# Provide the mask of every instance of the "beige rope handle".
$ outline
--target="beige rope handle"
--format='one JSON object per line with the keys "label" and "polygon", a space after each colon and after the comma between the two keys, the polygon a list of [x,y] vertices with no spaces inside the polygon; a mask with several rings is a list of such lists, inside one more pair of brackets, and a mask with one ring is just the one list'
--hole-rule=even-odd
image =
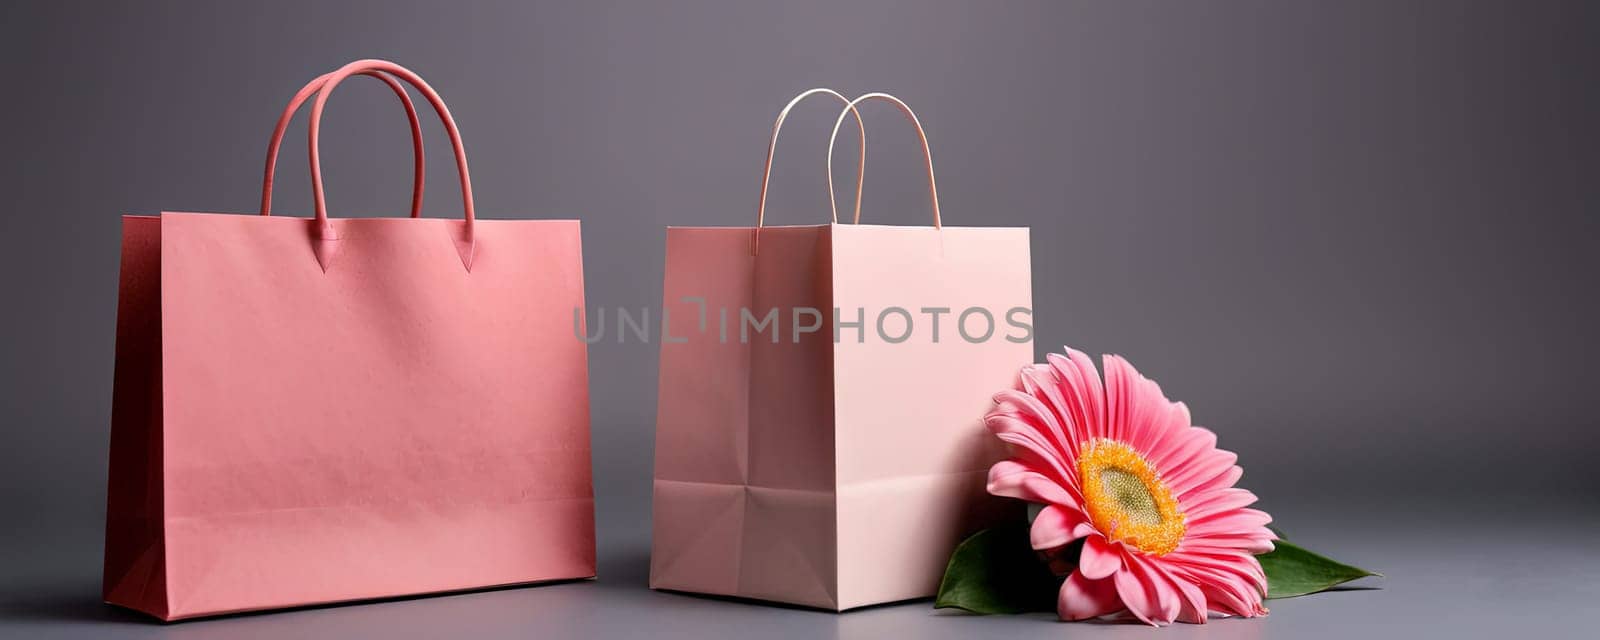
{"label": "beige rope handle", "polygon": [[[903,101],[889,94],[875,92],[862,95],[849,102],[836,121],[829,141],[827,167],[831,178],[833,152],[837,135],[847,113],[854,113],[859,123],[860,117],[855,105],[868,100],[884,100],[896,105],[913,125],[921,143],[927,174],[935,228],[942,228],[938,195],[930,148],[926,133],[914,111]],[[857,199],[856,223],[859,223],[861,186],[858,182]],[[861,162],[864,166],[864,141]],[[863,166],[858,176],[865,174]]]}
{"label": "beige rope handle", "polygon": [[[828,88],[813,88],[801,93],[791,100],[779,113],[774,123],[765,162],[758,204],[758,220],[752,238],[752,256],[758,251],[760,230],[764,225],[764,217],[776,144],[781,129],[790,111],[799,103],[810,96],[821,93],[833,96],[846,105],[840,119],[841,124],[844,113],[854,113],[860,133],[859,156],[857,180],[857,192],[854,210],[855,219],[859,221],[861,202],[861,188],[864,182],[864,165],[866,154],[864,124],[853,102],[840,93]],[[830,158],[827,180],[830,202],[831,221],[838,224],[836,196]],[[840,123],[836,123],[833,134],[836,138]],[[830,157],[833,143],[830,139]]]}

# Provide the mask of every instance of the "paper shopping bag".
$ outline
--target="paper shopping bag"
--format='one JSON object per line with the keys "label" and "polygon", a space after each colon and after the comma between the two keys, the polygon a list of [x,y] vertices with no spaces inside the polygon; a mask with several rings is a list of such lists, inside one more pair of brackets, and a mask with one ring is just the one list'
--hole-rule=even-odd
{"label": "paper shopping bag", "polygon": [[[390,62],[355,62],[310,84],[287,110],[269,153],[297,104],[316,91],[310,123],[315,218],[271,217],[267,196],[260,216],[172,212],[124,218],[104,576],[104,600],[166,619],[586,577],[595,570],[585,343],[573,337],[572,314],[583,307],[579,222],[572,220],[483,220],[475,217],[465,155],[456,126],[438,96],[416,75]],[[414,85],[439,112],[454,147],[465,204],[463,220],[406,218],[330,219],[325,205],[317,148],[322,109],[334,86],[354,73],[379,75],[404,95],[394,77]],[[421,136],[415,196],[421,196]]]}
{"label": "paper shopping bag", "polygon": [[[985,494],[986,471],[1004,452],[981,425],[994,393],[1014,386],[1018,368],[1032,361],[1031,296],[1028,229],[942,226],[934,187],[934,227],[835,224],[791,227],[763,227],[766,175],[756,228],[668,228],[655,467],[651,585],[655,588],[744,597],[838,610],[933,595],[949,555],[962,538],[1011,513],[1012,506]],[[849,103],[840,121],[862,100],[891,100],[916,125],[916,118],[905,104],[883,94],[869,94]],[[932,164],[919,123],[931,186]]]}

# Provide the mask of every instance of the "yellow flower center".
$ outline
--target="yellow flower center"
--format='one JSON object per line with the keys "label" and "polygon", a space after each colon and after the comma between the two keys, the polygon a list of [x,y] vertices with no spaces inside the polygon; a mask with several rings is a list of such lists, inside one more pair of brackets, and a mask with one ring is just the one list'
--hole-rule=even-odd
{"label": "yellow flower center", "polygon": [[1084,444],[1077,463],[1087,512],[1093,525],[1108,538],[1121,541],[1148,554],[1163,555],[1176,549],[1186,532],[1185,518],[1170,490],[1144,457],[1123,443],[1106,439],[1097,439]]}

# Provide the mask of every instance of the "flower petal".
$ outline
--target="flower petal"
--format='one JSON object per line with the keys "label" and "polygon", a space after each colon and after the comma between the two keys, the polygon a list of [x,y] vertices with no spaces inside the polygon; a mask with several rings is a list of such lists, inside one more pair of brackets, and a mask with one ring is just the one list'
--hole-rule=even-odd
{"label": "flower petal", "polygon": [[1152,599],[1153,608],[1148,612],[1150,621],[1160,625],[1170,624],[1180,616],[1183,605],[1181,596],[1176,586],[1154,566],[1161,561],[1153,558],[1130,553],[1125,573],[1133,573],[1144,586],[1146,591]]}
{"label": "flower petal", "polygon": [[1263,596],[1266,592],[1268,584],[1266,574],[1253,554],[1236,550],[1196,551],[1182,549],[1164,557],[1172,566],[1194,571],[1205,571],[1239,577],[1255,587]]}
{"label": "flower petal", "polygon": [[1189,572],[1207,600],[1208,611],[1224,615],[1245,616],[1252,608],[1249,598],[1237,591],[1236,587],[1231,584],[1229,579],[1213,571],[1205,570],[1196,570]]}
{"label": "flower petal", "polygon": [[1112,354],[1106,354],[1102,358],[1105,380],[1107,437],[1120,442],[1129,443],[1129,416],[1134,400],[1130,386],[1133,379],[1137,379],[1138,373],[1122,357]]}
{"label": "flower petal", "polygon": [[1154,450],[1149,453],[1149,461],[1155,468],[1163,470],[1164,474],[1170,476],[1184,468],[1197,456],[1216,448],[1217,436],[1209,430],[1202,427],[1191,426],[1182,430],[1167,440],[1159,450]]}
{"label": "flower petal", "polygon": [[1127,608],[1129,612],[1142,621],[1153,626],[1159,626],[1160,612],[1156,597],[1147,584],[1133,570],[1117,571],[1112,577],[1119,597]]}
{"label": "flower petal", "polygon": [[987,488],[988,492],[994,495],[1015,498],[1037,503],[1066,505],[1079,510],[1079,502],[1064,488],[1057,482],[1021,463],[1014,460],[1003,460],[994,464],[989,470]]}
{"label": "flower petal", "polygon": [[1084,573],[1085,577],[1092,580],[1100,580],[1108,577],[1116,573],[1123,568],[1123,553],[1117,544],[1108,542],[1102,535],[1091,535],[1086,538],[1079,560],[1079,571]]}
{"label": "flower petal", "polygon": [[1192,425],[1190,413],[1186,405],[1181,402],[1170,402],[1168,414],[1165,418],[1166,423],[1162,425],[1141,451],[1152,461],[1156,458],[1158,453],[1164,452],[1173,447],[1173,443],[1187,435]]}
{"label": "flower petal", "polygon": [[1074,533],[1078,525],[1086,521],[1084,515],[1074,508],[1067,508],[1056,505],[1048,505],[1035,518],[1030,530],[1031,547],[1036,550],[1051,549],[1065,545],[1080,537]]}
{"label": "flower petal", "polygon": [[1227,511],[1217,512],[1188,518],[1188,531],[1193,532],[1224,534],[1237,534],[1259,532],[1266,534],[1271,533],[1264,527],[1272,521],[1271,515],[1259,510],[1247,508],[1238,508]]}
{"label": "flower petal", "polygon": [[1220,475],[1237,462],[1238,455],[1230,451],[1219,449],[1214,449],[1195,457],[1188,464],[1181,465],[1172,473],[1166,475],[1167,484],[1173,492],[1181,496],[1196,486]]}
{"label": "flower petal", "polygon": [[990,414],[985,421],[986,426],[1001,440],[1012,446],[1012,453],[1022,462],[1037,472],[1042,473],[1064,486],[1076,487],[1076,471],[1071,462],[1064,460],[1060,452],[1022,419],[1004,414]]}
{"label": "flower petal", "polygon": [[1058,595],[1058,614],[1061,619],[1071,621],[1093,619],[1123,610],[1124,606],[1117,594],[1113,581],[1109,580],[1092,581],[1084,577],[1080,571],[1074,571],[1063,583]]}
{"label": "flower petal", "polygon": [[1083,421],[1078,425],[1081,429],[1080,438],[1085,441],[1105,436],[1105,394],[1100,374],[1092,359],[1085,353],[1064,346],[1065,358],[1055,354],[1047,354],[1047,362],[1058,372],[1069,389],[1073,390]]}
{"label": "flower petal", "polygon": [[1242,552],[1252,555],[1267,553],[1275,548],[1273,542],[1276,537],[1269,533],[1253,535],[1211,535],[1185,540],[1180,548],[1193,551],[1210,553],[1217,552]]}
{"label": "flower petal", "polygon": [[1062,432],[1062,427],[1051,409],[1032,395],[1009,389],[994,396],[995,408],[985,416],[985,425],[998,436],[1024,436],[1031,444],[1030,448],[1043,458],[1050,460],[1053,466],[1062,468],[1062,478],[1074,478],[1073,473],[1078,450],[1063,447],[1059,436]]}
{"label": "flower petal", "polygon": [[1210,492],[1232,487],[1242,477],[1243,471],[1241,467],[1235,465],[1213,478],[1200,483],[1186,491],[1179,492],[1175,491],[1181,501]]}
{"label": "flower petal", "polygon": [[1180,598],[1180,610],[1177,616],[1178,621],[1193,624],[1204,624],[1207,620],[1207,605],[1204,595],[1199,586],[1168,569],[1165,562],[1150,562],[1148,565],[1151,570],[1165,580],[1178,591]]}
{"label": "flower petal", "polygon": [[1091,522],[1085,521],[1075,525],[1072,534],[1074,539],[1085,537],[1099,533]]}
{"label": "flower petal", "polygon": [[1243,617],[1252,617],[1264,614],[1265,610],[1261,604],[1263,593],[1252,586],[1249,579],[1231,572],[1199,567],[1192,567],[1190,569],[1207,600],[1210,610]]}
{"label": "flower petal", "polygon": [[1068,450],[1060,447],[1060,441],[1055,435],[1063,432],[1063,428],[1054,412],[1033,394],[1014,390],[1007,390],[994,395],[995,408],[989,415],[1011,415],[1020,420],[1026,428],[1042,441],[1051,443],[1057,450],[1057,455],[1066,460],[1075,459],[1076,450]]}
{"label": "flower petal", "polygon": [[1073,415],[1068,408],[1063,389],[1065,384],[1051,367],[1044,365],[1030,365],[1023,368],[1019,377],[1025,392],[1040,400],[1042,405],[1055,419],[1045,425],[1058,446],[1064,451],[1077,452],[1081,447]]}
{"label": "flower petal", "polygon": [[[1124,360],[1126,368],[1128,394],[1123,405],[1126,411],[1123,437],[1125,442],[1143,455],[1148,455],[1154,442],[1165,435],[1165,431],[1174,426],[1172,420],[1174,404],[1166,398],[1158,383],[1145,377]],[[1177,427],[1190,426],[1185,423]]]}
{"label": "flower petal", "polygon": [[1182,503],[1182,509],[1191,521],[1196,521],[1211,515],[1249,506],[1258,500],[1257,496],[1246,489],[1234,487],[1230,487],[1198,495],[1191,495],[1188,500]]}
{"label": "flower petal", "polygon": [[[1101,417],[1092,401],[1097,401],[1100,391],[1090,388],[1077,368],[1071,361],[1061,355],[1052,353],[1046,355],[1048,365],[1059,385],[1054,401],[1059,403],[1064,425],[1078,448],[1089,439]],[[1093,381],[1098,384],[1097,372]]]}

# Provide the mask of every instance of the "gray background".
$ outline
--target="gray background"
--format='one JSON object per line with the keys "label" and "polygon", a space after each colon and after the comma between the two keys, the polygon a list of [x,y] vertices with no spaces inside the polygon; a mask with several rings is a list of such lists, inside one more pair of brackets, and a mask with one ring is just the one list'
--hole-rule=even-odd
{"label": "gray background", "polygon": [[[791,95],[813,86],[894,92],[917,108],[932,137],[947,224],[1032,227],[1037,347],[1124,353],[1242,456],[1246,480],[1293,539],[1389,575],[1363,589],[1274,603],[1270,619],[1174,629],[1180,635],[1578,634],[1600,595],[1594,383],[1600,128],[1600,7],[1558,2],[969,2],[767,3],[5,3],[0,9],[5,118],[0,411],[0,625],[38,637],[103,634],[207,637],[715,635],[1049,637],[1069,631],[1048,618],[982,619],[935,614],[922,602],[839,615],[646,591],[655,346],[603,342],[590,349],[601,578],[593,582],[156,626],[97,603],[121,214],[164,210],[254,211],[264,142],[283,103],[305,80],[354,58],[388,57],[423,74],[450,104],[467,140],[480,212],[487,217],[581,217],[590,308],[659,304],[664,225],[750,225],[770,119]],[[324,159],[334,215],[404,215],[411,171],[404,121],[387,90],[367,80],[346,85],[328,109]],[[928,212],[911,131],[890,108],[873,104],[865,217],[875,223],[926,224]],[[797,109],[779,149],[769,216],[782,224],[826,220],[821,160],[835,106],[822,99]],[[309,211],[302,118],[288,134],[277,200],[282,213]],[[430,119],[430,216],[460,215],[441,128]],[[1077,625],[1072,634],[1117,635],[1135,628]]]}

